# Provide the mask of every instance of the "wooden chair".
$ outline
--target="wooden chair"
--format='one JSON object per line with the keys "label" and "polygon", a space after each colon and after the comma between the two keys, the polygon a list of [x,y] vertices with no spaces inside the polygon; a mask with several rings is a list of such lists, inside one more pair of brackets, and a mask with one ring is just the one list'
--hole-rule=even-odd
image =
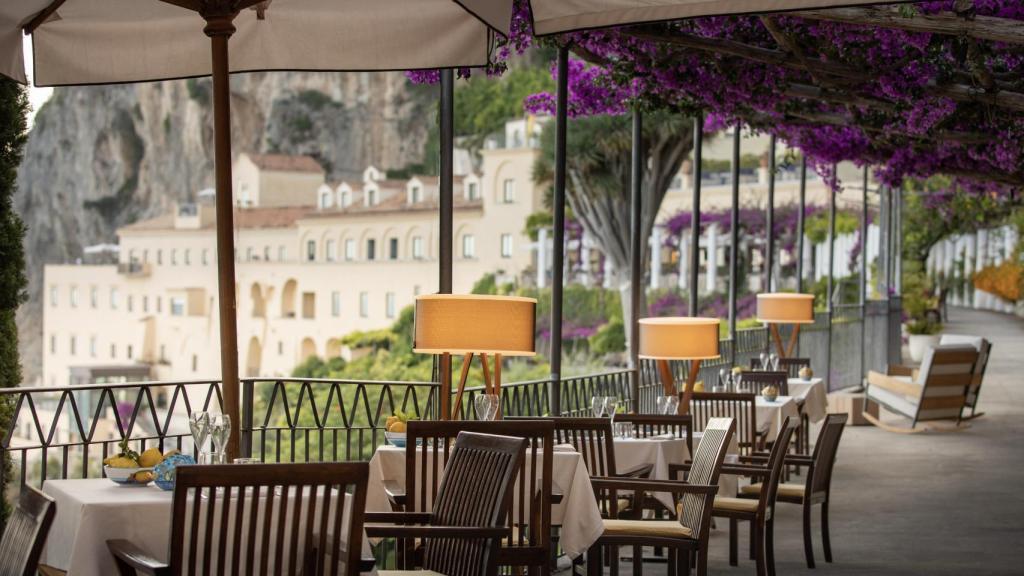
{"label": "wooden chair", "polygon": [[774,556],[774,534],[773,530],[775,501],[784,466],[784,459],[789,441],[799,426],[798,420],[787,417],[784,422],[768,458],[765,466],[739,465],[723,464],[722,473],[761,477],[768,489],[762,489],[757,499],[715,496],[712,517],[728,518],[730,528],[729,559],[730,565],[737,566],[738,552],[738,521],[750,522],[750,539],[752,555],[756,563],[756,572],[758,576],[775,575]]}
{"label": "wooden chair", "polygon": [[366,568],[361,558],[368,463],[304,463],[300,464],[277,464],[182,466],[176,472],[168,563],[158,562],[128,540],[108,540],[107,544],[117,563],[120,574],[178,575],[251,574],[356,576]]}
{"label": "wooden chair", "polygon": [[34,576],[39,568],[39,559],[56,512],[56,505],[53,499],[28,485],[22,485],[18,502],[8,518],[0,543],[0,576]]}
{"label": "wooden chair", "polygon": [[732,418],[735,422],[738,445],[741,454],[750,454],[760,449],[765,434],[760,432],[757,424],[756,395],[747,393],[727,393],[695,392],[692,396],[690,411],[695,431],[703,431],[708,423],[715,418]]}
{"label": "wooden chair", "polygon": [[[828,524],[828,515],[832,474],[840,440],[848,418],[848,414],[829,414],[823,423],[811,456],[786,454],[784,463],[808,468],[804,485],[783,483],[779,485],[776,497],[776,501],[801,505],[803,509],[803,530],[806,560],[809,568],[814,568],[814,560],[811,530],[811,513],[814,505],[821,504],[821,525],[823,546],[826,562],[832,562],[832,555]],[[741,488],[739,497],[756,499],[760,498],[763,484],[755,483]],[[757,454],[745,460],[765,463],[769,459],[769,455]]]}
{"label": "wooden chair", "polygon": [[[787,358],[779,358],[778,365],[779,371],[783,371],[787,373],[789,378],[798,378],[800,369],[805,367],[810,368],[811,364],[810,358],[792,357]],[[752,370],[758,371],[762,370],[760,359],[755,357],[750,359],[750,366]]]}
{"label": "wooden chair", "polygon": [[[441,574],[448,576],[496,576],[502,540],[512,532],[506,523],[511,505],[516,481],[528,442],[522,438],[461,432],[456,439],[441,480],[431,512],[398,512],[368,513],[366,531],[367,536],[404,539],[423,538],[422,571],[398,570],[380,571],[378,576],[425,576]],[[415,492],[409,492],[409,497],[414,505]]]}
{"label": "wooden chair", "polygon": [[788,381],[788,373],[784,371],[745,371],[741,379],[738,392],[759,395],[764,387],[771,385],[776,386],[779,391],[779,396],[789,396]]}
{"label": "wooden chair", "polygon": [[615,461],[614,440],[610,418],[553,418],[555,426],[554,432],[556,444],[572,444],[581,455],[591,476],[647,478],[654,465],[642,465],[630,470],[622,471],[618,470]]}
{"label": "wooden chair", "polygon": [[[723,460],[735,429],[733,419],[715,418],[708,422],[695,453],[687,482],[623,478],[596,477],[591,480],[595,488],[612,492],[611,502],[616,502],[614,492],[669,492],[679,496],[678,519],[668,520],[621,519],[614,516],[603,521],[604,531],[587,552],[588,575],[595,576],[602,574],[601,552],[604,547],[611,548],[610,561],[613,574],[617,574],[618,562],[617,547],[624,545],[633,546],[637,558],[641,546],[663,547],[669,550],[669,573],[684,569],[688,572],[692,555],[696,555],[698,576],[705,576],[707,571],[707,548],[714,497],[718,489],[717,483]],[[634,565],[634,575],[642,572],[642,564],[637,561]]]}
{"label": "wooden chair", "polygon": [[553,450],[547,449],[554,445],[554,422],[547,420],[505,420],[501,421],[410,421],[407,432],[405,491],[402,495],[395,494],[393,486],[388,488],[389,497],[407,512],[430,512],[438,492],[442,472],[451,457],[456,438],[461,431],[521,438],[527,441],[524,464],[519,470],[514,491],[514,501],[519,503],[509,511],[508,525],[514,527],[508,537],[502,539],[498,559],[499,566],[528,567],[531,573],[550,574],[552,549],[551,534],[551,517],[553,462]]}
{"label": "wooden chair", "polygon": [[[969,388],[973,382],[975,366],[979,357],[978,351],[971,345],[935,346],[927,350],[919,370],[901,366],[890,366],[885,375],[872,371],[868,373],[868,385],[865,392],[865,407],[870,401],[911,420],[910,427],[893,426],[884,422],[864,410],[864,418],[878,427],[894,432],[916,433],[928,430],[941,431],[963,430],[967,426],[961,426],[961,419]],[[918,422],[952,420],[953,426],[924,425],[918,428]]]}
{"label": "wooden chair", "polygon": [[984,415],[976,410],[979,393],[987,367],[987,363],[990,356],[992,344],[986,338],[966,335],[943,334],[940,338],[939,344],[943,346],[948,345],[960,345],[964,344],[973,346],[978,352],[979,356],[975,364],[971,382],[968,388],[964,408],[970,407],[972,413],[965,418],[961,410],[961,419],[969,420]]}

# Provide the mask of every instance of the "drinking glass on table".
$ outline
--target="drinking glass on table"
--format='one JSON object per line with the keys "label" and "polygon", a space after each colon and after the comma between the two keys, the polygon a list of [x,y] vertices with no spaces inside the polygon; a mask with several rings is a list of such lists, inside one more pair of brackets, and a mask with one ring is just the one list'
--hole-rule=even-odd
{"label": "drinking glass on table", "polygon": [[482,394],[475,397],[474,402],[474,406],[476,414],[478,420],[483,421],[495,421],[499,410],[500,402],[499,396],[494,394]]}
{"label": "drinking glass on table", "polygon": [[193,412],[189,417],[189,426],[191,431],[199,462],[203,462],[206,451],[206,442],[210,431],[209,427],[210,423],[209,414],[205,412]]}
{"label": "drinking glass on table", "polygon": [[743,376],[743,372],[738,372],[733,374],[732,383],[732,391],[737,393],[742,392],[741,387]]}
{"label": "drinking glass on table", "polygon": [[210,434],[213,446],[213,452],[211,455],[210,462],[203,462],[219,464],[226,463],[226,448],[231,432],[231,421],[229,415],[220,413],[222,414],[214,414],[209,416],[209,422]]}
{"label": "drinking glass on table", "polygon": [[769,358],[769,353],[763,352],[759,354],[760,365],[759,369],[765,371],[770,369]]}
{"label": "drinking glass on table", "polygon": [[770,367],[772,371],[778,371],[779,361],[779,355],[772,353],[769,358]]}
{"label": "drinking glass on table", "polygon": [[597,396],[593,396],[591,402],[592,415],[597,419],[606,415],[607,405],[607,397]]}
{"label": "drinking glass on table", "polygon": [[661,396],[656,399],[656,403],[657,413],[663,415],[672,415],[676,414],[678,410],[679,400],[678,396]]}
{"label": "drinking glass on table", "polygon": [[605,397],[605,406],[606,414],[610,419],[614,426],[614,420],[619,405],[619,401],[617,397],[610,397]]}

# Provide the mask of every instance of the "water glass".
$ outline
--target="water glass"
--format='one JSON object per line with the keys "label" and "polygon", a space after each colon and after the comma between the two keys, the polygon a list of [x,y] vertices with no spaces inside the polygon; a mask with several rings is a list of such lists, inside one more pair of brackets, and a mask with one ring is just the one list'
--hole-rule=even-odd
{"label": "water glass", "polygon": [[193,438],[194,443],[199,457],[199,461],[202,462],[204,456],[207,452],[206,448],[206,444],[210,431],[210,418],[209,413],[205,412],[193,412],[189,417],[189,425]]}
{"label": "water glass", "polygon": [[230,417],[226,414],[213,414],[209,416],[209,422],[210,434],[213,446],[213,463],[226,463],[226,447],[230,438],[231,430],[231,422]]}
{"label": "water glass", "polygon": [[482,394],[475,397],[474,402],[474,406],[476,414],[478,420],[483,421],[492,421],[496,420],[500,404],[500,400],[498,395],[490,394]]}
{"label": "water glass", "polygon": [[626,422],[621,422],[614,425],[615,436],[619,438],[626,439],[633,438],[633,427],[632,423]]}
{"label": "water glass", "polygon": [[606,415],[607,405],[607,397],[593,396],[591,402],[591,407],[593,415],[597,419]]}
{"label": "water glass", "polygon": [[779,356],[774,353],[770,355],[769,360],[770,366],[772,371],[778,371],[779,361]]}
{"label": "water glass", "polygon": [[741,385],[743,377],[742,372],[738,372],[733,375],[732,381],[732,385],[733,389],[732,391],[737,393],[742,392]]}
{"label": "water glass", "polygon": [[760,365],[759,369],[763,371],[769,370],[770,366],[769,361],[769,354],[764,352],[759,354]]}
{"label": "water glass", "polygon": [[679,400],[678,396],[662,396],[656,398],[656,405],[657,413],[661,415],[672,415],[676,414],[678,410]]}
{"label": "water glass", "polygon": [[604,402],[606,414],[613,422],[618,409],[619,401],[617,397],[605,397],[605,402]]}

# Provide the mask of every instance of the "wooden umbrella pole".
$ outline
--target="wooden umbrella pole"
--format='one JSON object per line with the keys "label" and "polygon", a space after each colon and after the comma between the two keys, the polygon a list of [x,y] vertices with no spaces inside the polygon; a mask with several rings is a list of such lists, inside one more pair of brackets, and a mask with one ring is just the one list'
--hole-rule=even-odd
{"label": "wooden umbrella pole", "polygon": [[[461,419],[461,412],[462,400],[467,380],[473,357],[472,353],[464,354],[462,367],[460,373],[460,377],[457,389],[456,397],[453,410],[452,415],[458,415]],[[453,416],[451,419],[455,419]]]}
{"label": "wooden umbrella pole", "polygon": [[691,401],[695,385],[699,372],[701,360],[691,360],[690,367],[684,391],[683,398],[678,407],[677,413],[681,415],[688,414]]}
{"label": "wooden umbrella pole", "polygon": [[794,324],[793,332],[790,337],[788,345],[786,348],[785,354],[780,356],[787,358],[791,357],[794,353],[798,340],[801,324]]}
{"label": "wooden umbrella pole", "polygon": [[236,13],[202,14],[207,23],[203,31],[211,39],[214,119],[215,178],[216,190],[216,230],[218,265],[219,325],[220,334],[223,410],[231,419],[231,431],[226,450],[229,461],[239,456],[240,428],[240,416],[236,303],[233,215],[230,100],[228,42],[235,29],[233,22]]}

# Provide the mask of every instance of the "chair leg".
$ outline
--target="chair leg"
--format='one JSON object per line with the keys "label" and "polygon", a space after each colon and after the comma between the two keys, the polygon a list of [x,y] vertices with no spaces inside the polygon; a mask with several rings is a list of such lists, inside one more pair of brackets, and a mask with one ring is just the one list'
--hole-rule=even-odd
{"label": "chair leg", "polygon": [[757,576],[766,576],[765,565],[764,538],[763,529],[757,521],[751,521],[752,524],[756,525],[755,533],[756,541],[756,556],[755,560],[756,566],[756,572]]}
{"label": "chair leg", "polygon": [[610,572],[611,576],[619,576],[619,562],[620,548],[616,545],[607,547],[609,559]]}
{"label": "chair leg", "polygon": [[633,576],[642,576],[643,564],[643,548],[639,545],[633,545],[633,552],[632,560],[633,568]]}
{"label": "chair leg", "polygon": [[698,551],[690,553],[696,556],[697,569],[697,576],[707,576],[708,560],[707,562],[708,548],[706,541]]}
{"label": "chair leg", "polygon": [[772,519],[768,519],[765,524],[765,565],[766,563],[767,576],[776,576],[774,554],[774,523]]}
{"label": "chair leg", "polygon": [[803,528],[805,555],[808,568],[815,568],[814,556],[811,535],[811,505],[805,502],[803,505]]}
{"label": "chair leg", "polygon": [[603,568],[601,560],[601,550],[600,546],[595,544],[588,549],[587,554],[587,576],[602,576]]}
{"label": "chair leg", "polygon": [[827,500],[822,503],[821,515],[822,535],[824,555],[826,562],[831,563],[832,559],[828,521],[828,508],[829,504]]}
{"label": "chair leg", "polygon": [[674,548],[670,548],[666,551],[667,561],[667,569],[666,574],[670,576],[677,576],[678,569],[677,562],[677,558],[679,555],[678,551]]}
{"label": "chair leg", "polygon": [[749,559],[753,560],[756,559],[756,522],[751,521],[749,524]]}
{"label": "chair leg", "polygon": [[729,519],[729,566],[738,566],[738,524],[736,519]]}

